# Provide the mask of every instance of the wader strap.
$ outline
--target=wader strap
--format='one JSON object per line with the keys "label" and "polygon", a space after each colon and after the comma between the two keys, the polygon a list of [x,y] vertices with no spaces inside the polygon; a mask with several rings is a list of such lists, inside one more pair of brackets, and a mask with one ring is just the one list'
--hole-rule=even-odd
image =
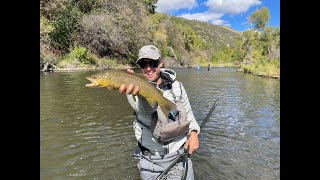
{"label": "wader strap", "polygon": [[[174,100],[175,103],[181,100],[182,99],[182,95],[181,82],[177,81],[177,83],[179,83],[180,96],[175,96],[177,95],[175,94],[173,89],[177,87],[173,87],[173,84],[172,86],[172,90],[171,88],[170,92],[173,96]],[[179,97],[179,99],[177,98]]]}
{"label": "wader strap", "polygon": [[144,123],[137,118],[136,117],[136,121],[140,124],[147,128],[147,129],[151,129],[149,128],[152,127]]}
{"label": "wader strap", "polygon": [[152,127],[146,124],[140,120],[139,121],[138,114],[136,111],[132,114],[136,117],[136,121],[140,124],[147,128],[147,129],[151,129],[149,128]]}
{"label": "wader strap", "polygon": [[143,146],[142,146],[140,142],[138,142],[138,145],[141,151],[149,151],[149,149],[148,149]]}
{"label": "wader strap", "polygon": [[150,150],[143,146],[142,146],[140,142],[138,142],[138,146],[140,149],[143,155],[146,156],[151,155],[155,155],[151,153]]}

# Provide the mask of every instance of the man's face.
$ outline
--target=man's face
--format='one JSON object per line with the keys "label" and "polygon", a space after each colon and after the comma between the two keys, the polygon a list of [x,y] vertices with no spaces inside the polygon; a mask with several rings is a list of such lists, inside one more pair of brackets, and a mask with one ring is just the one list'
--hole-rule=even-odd
{"label": "man's face", "polygon": [[144,59],[140,59],[138,63],[141,69],[142,74],[148,79],[146,80],[153,81],[157,81],[160,76],[160,70],[162,66],[162,60],[158,60]]}

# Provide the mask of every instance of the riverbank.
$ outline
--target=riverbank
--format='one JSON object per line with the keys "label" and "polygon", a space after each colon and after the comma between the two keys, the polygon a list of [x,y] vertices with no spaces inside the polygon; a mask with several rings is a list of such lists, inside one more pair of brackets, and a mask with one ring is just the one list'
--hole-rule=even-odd
{"label": "riverbank", "polygon": [[239,68],[237,71],[238,72],[246,73],[249,74],[260,77],[265,78],[279,79],[280,81],[280,75],[268,75],[260,73],[256,73],[249,71],[246,69]]}
{"label": "riverbank", "polygon": [[[238,70],[236,71],[249,74],[260,77],[265,78],[279,79],[280,81],[280,69],[276,67],[272,64],[263,66],[256,64],[244,65],[246,64],[237,65],[233,63],[214,63],[216,64],[211,64],[210,63],[211,67],[220,68],[218,67],[227,68],[238,68]],[[200,67],[204,68],[208,68],[208,64],[206,64],[202,63],[201,65],[200,63]]]}
{"label": "riverbank", "polygon": [[[53,72],[55,71],[60,72],[64,72],[83,71],[100,71],[108,69],[127,69],[136,68],[128,65],[118,65],[116,66],[108,66],[107,68],[105,67],[95,67],[97,66],[91,67],[87,66],[85,67],[81,67],[69,66],[66,68],[62,68],[54,67],[48,68],[47,72]],[[211,68],[238,68],[237,72],[240,72],[245,73],[264,78],[280,79],[280,74],[269,74],[261,72],[256,72],[252,71],[245,66],[237,65],[229,63],[225,63],[227,64],[215,64],[211,65]],[[200,64],[200,67],[203,68],[208,68],[208,66],[203,64]],[[167,67],[170,68],[174,69],[177,68],[190,68],[190,67]],[[40,72],[43,72],[42,68],[41,70],[40,68]],[[195,68],[196,67],[192,67],[191,68]]]}
{"label": "riverbank", "polygon": [[[56,68],[50,69],[48,70],[52,72],[57,71],[59,72],[64,71],[70,72],[75,71],[94,71],[99,70],[114,69],[126,69],[131,68],[133,67],[126,66],[124,67],[113,67],[105,68],[97,67],[99,68],[95,67],[90,68],[86,67],[82,67],[68,68]],[[40,72],[43,72],[43,70],[40,70]]]}

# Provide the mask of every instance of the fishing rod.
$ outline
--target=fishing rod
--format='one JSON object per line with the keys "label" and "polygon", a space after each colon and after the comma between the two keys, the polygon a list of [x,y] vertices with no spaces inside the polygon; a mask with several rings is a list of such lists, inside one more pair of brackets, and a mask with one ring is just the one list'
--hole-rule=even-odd
{"label": "fishing rod", "polygon": [[200,130],[202,130],[204,126],[209,119],[209,118],[211,115],[216,106],[219,99],[217,99],[214,103],[207,115],[200,126]]}
{"label": "fishing rod", "polygon": [[[188,149],[184,149],[184,153],[180,155],[166,168],[156,179],[156,180],[160,180],[164,175],[168,173],[173,166],[178,162],[186,155],[188,155],[187,150]],[[185,176],[186,178],[186,175]]]}
{"label": "fishing rod", "polygon": [[[164,175],[168,173],[173,166],[183,158],[187,159],[186,160],[186,162],[189,155],[188,150],[189,149],[184,149],[184,153],[178,156],[164,171],[158,176],[156,180],[160,180]],[[219,99],[217,99],[214,103],[210,110],[203,121],[200,126],[200,130],[202,130],[205,125],[209,119],[209,118],[214,110],[216,106]],[[185,180],[187,176],[188,163],[187,161],[186,163],[186,168],[184,176],[182,179]]]}

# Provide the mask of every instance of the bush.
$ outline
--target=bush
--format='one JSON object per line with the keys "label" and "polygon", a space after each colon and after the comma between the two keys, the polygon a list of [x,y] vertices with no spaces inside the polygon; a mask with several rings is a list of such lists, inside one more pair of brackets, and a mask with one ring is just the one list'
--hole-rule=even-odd
{"label": "bush", "polygon": [[191,51],[201,50],[203,45],[201,40],[197,37],[196,33],[192,28],[188,27],[184,27],[183,30],[183,36],[185,48],[187,50],[190,52]]}
{"label": "bush", "polygon": [[49,41],[49,37],[48,34],[50,33],[54,30],[54,26],[52,24],[48,19],[41,15],[40,16],[40,41],[46,42]]}
{"label": "bush", "polygon": [[49,37],[51,40],[53,46],[63,52],[66,52],[71,44],[74,42],[73,33],[78,27],[78,22],[80,18],[81,20],[81,12],[77,9],[79,8],[70,5],[65,9],[61,11],[63,12],[56,14],[58,15],[54,18],[53,23],[54,29],[49,33]]}
{"label": "bush", "polygon": [[154,4],[156,4],[158,0],[145,0],[144,3],[145,1],[146,8],[149,13],[154,14],[155,13],[156,5]]}
{"label": "bush", "polygon": [[89,13],[94,10],[97,10],[103,8],[103,5],[104,1],[102,0],[73,0],[76,5],[78,6],[79,10],[83,13]]}
{"label": "bush", "polygon": [[70,58],[76,59],[81,63],[90,63],[87,60],[87,53],[88,55],[87,51],[88,52],[86,48],[82,47],[75,46],[71,51],[70,49],[70,55],[69,53]]}

